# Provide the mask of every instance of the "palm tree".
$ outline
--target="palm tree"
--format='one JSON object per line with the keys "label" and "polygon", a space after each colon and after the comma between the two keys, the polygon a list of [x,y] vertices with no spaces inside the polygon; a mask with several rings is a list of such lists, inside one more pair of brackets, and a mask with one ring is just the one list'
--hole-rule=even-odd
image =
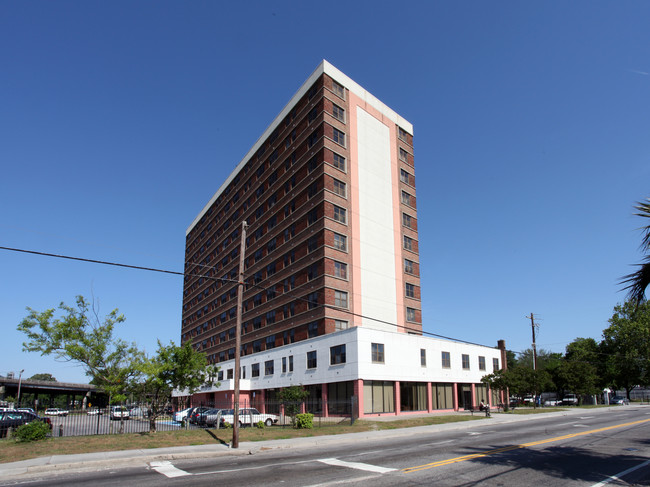
{"label": "palm tree", "polygon": [[[643,235],[640,250],[646,254],[641,263],[636,266],[640,268],[635,272],[623,277],[621,283],[627,285],[623,288],[628,290],[628,298],[636,303],[637,305],[645,300],[645,290],[650,284],[650,224],[640,228]],[[634,215],[650,219],[650,198],[647,198],[645,202],[640,202],[634,207],[638,212]]]}

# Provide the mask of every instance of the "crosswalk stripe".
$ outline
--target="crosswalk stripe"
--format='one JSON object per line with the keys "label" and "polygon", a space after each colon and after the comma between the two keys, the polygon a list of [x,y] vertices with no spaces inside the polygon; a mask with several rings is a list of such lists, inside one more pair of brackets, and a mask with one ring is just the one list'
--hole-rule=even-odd
{"label": "crosswalk stripe", "polygon": [[169,461],[158,461],[156,462],[150,462],[151,468],[157,472],[164,475],[169,478],[179,477],[184,476],[193,475],[185,471],[177,468]]}
{"label": "crosswalk stripe", "polygon": [[319,462],[334,466],[338,466],[350,468],[378,473],[386,473],[391,472],[397,469],[377,466],[363,463],[355,462],[348,462],[344,461],[334,458],[327,458],[325,459],[318,459]]}

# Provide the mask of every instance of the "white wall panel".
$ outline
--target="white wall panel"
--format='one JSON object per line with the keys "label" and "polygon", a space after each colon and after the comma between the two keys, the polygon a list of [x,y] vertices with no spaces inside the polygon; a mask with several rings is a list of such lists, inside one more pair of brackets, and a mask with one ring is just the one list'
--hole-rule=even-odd
{"label": "white wall panel", "polygon": [[[390,146],[390,133],[388,127],[359,107],[357,108],[358,165],[359,177],[360,269],[362,315],[391,323],[397,323],[397,314],[394,233]],[[362,326],[389,331],[396,331],[394,326],[363,318]]]}

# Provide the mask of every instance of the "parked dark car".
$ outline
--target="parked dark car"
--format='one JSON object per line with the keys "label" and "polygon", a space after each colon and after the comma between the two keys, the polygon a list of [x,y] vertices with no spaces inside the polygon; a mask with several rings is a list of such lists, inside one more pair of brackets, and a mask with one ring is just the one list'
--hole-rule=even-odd
{"label": "parked dark car", "polygon": [[201,417],[202,413],[203,413],[211,408],[205,407],[195,407],[188,415],[188,420],[190,424],[199,424]]}
{"label": "parked dark car", "polygon": [[35,414],[27,412],[17,411],[6,411],[0,413],[0,437],[6,437],[9,428],[15,429],[22,425],[30,423],[34,421],[42,421],[49,425],[50,429],[52,428],[51,421],[49,418],[42,418]]}

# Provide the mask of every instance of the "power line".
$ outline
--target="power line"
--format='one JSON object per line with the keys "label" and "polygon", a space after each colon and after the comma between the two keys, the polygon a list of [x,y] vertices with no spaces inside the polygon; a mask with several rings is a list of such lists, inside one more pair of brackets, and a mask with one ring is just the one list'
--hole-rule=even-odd
{"label": "power line", "polygon": [[[227,279],[200,274],[182,272],[120,263],[51,253],[0,246],[0,250],[4,250],[48,257],[119,267],[181,276],[200,277],[228,283],[238,284],[239,281],[235,279]],[[369,320],[397,328],[403,328],[408,331],[420,332],[421,334],[476,346],[487,347],[481,344],[447,336],[424,331],[416,328],[410,328],[406,325],[402,325],[357,313],[330,305],[324,304],[321,306],[331,309],[356,317]],[[278,283],[268,287],[259,286],[253,282],[248,284],[263,290],[267,290],[275,287]],[[293,294],[293,298],[309,303],[313,303],[309,299]],[[298,291],[290,290],[287,294]]]}

